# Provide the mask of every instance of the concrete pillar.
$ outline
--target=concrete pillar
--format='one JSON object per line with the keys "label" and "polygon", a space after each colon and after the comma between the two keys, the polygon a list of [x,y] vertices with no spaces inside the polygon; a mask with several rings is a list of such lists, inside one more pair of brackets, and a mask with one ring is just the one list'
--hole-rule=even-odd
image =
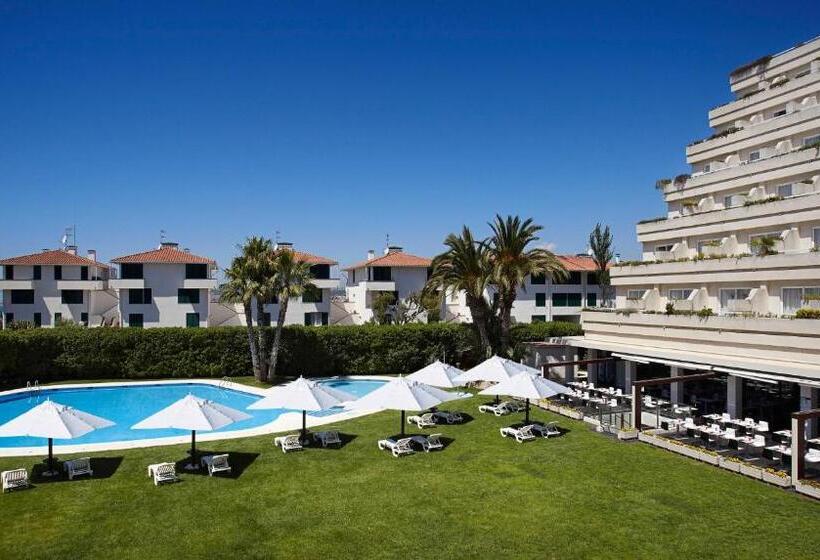
{"label": "concrete pillar", "polygon": [[633,382],[637,380],[637,363],[625,360],[624,361],[624,391],[631,391],[633,386]]}
{"label": "concrete pillar", "polygon": [[743,418],[743,378],[733,375],[727,375],[727,413],[733,418]]}
{"label": "concrete pillar", "polygon": [[[593,384],[597,383],[597,375],[599,363],[591,363],[587,364],[588,382]],[[599,356],[599,351],[592,349],[588,351],[588,359],[597,359]]]}
{"label": "concrete pillar", "polygon": [[[670,399],[673,404],[680,404],[684,403],[684,383],[674,383],[670,385]],[[670,366],[670,377],[676,377],[682,375],[682,369],[678,367]]]}
{"label": "concrete pillar", "polygon": [[792,485],[796,481],[804,478],[804,470],[805,464],[804,460],[805,448],[805,430],[804,421],[796,418],[791,418],[791,430],[792,434],[791,443],[791,465]]}
{"label": "concrete pillar", "polygon": [[625,367],[626,361],[622,360],[618,360],[615,362],[616,372],[616,379],[615,383],[616,387],[622,389],[629,390],[625,383]]}
{"label": "concrete pillar", "polygon": [[[820,390],[811,386],[800,385],[800,410],[803,411],[819,408],[820,404]],[[812,418],[805,421],[805,435],[807,439],[812,439],[818,435],[818,418]]]}
{"label": "concrete pillar", "polygon": [[[577,365],[568,365],[564,367],[564,383],[575,381],[575,374],[577,370]],[[565,361],[578,361],[578,353],[577,348],[569,347],[565,355]]]}

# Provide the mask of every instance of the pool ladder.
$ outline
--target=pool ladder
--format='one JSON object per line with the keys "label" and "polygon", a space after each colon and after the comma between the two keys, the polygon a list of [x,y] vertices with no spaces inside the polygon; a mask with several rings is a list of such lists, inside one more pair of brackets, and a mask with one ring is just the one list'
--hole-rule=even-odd
{"label": "pool ladder", "polygon": [[31,402],[32,398],[38,398],[41,390],[38,380],[35,380],[33,385],[31,381],[28,381],[26,387],[28,394],[28,401]]}

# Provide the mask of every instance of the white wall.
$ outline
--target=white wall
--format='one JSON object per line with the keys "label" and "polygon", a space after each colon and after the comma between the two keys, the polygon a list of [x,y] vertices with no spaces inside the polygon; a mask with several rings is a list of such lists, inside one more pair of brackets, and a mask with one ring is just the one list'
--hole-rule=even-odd
{"label": "white wall", "polygon": [[143,323],[145,328],[156,327],[186,327],[186,313],[199,313],[199,325],[203,327],[207,326],[209,310],[209,289],[199,289],[200,297],[198,304],[178,304],[178,289],[183,287],[186,269],[185,264],[152,264],[147,263],[142,266],[145,288],[152,288],[152,300],[150,304],[129,304],[128,289],[120,289],[120,313],[123,326],[129,326],[129,315],[135,313],[143,313]]}

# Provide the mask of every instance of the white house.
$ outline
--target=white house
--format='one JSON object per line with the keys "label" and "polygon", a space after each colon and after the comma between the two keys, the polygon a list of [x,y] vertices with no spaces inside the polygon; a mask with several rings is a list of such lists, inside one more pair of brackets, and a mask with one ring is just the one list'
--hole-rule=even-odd
{"label": "white house", "polygon": [[333,324],[364,324],[373,318],[373,299],[386,292],[393,294],[395,301],[406,301],[410,295],[420,293],[429,277],[431,259],[405,253],[401,247],[391,246],[386,248],[383,255],[377,257],[374,251],[369,251],[366,260],[349,266],[344,269],[347,273],[346,300],[340,307],[334,307]]}
{"label": "white house", "polygon": [[3,293],[4,311],[3,322],[6,326],[15,321],[28,321],[37,326],[54,326],[62,321],[93,326],[97,326],[115,317],[117,303],[115,294],[108,290],[109,267],[96,261],[96,251],[89,250],[87,257],[78,256],[76,246],[70,246],[63,249],[52,250],[0,260],[4,274],[0,284]]}
{"label": "white house", "polygon": [[214,275],[217,269],[216,262],[209,258],[195,255],[185,250],[180,250],[177,243],[163,242],[157,249],[115,258],[112,263],[119,265],[119,279],[109,281],[110,286],[118,292],[120,320],[123,327],[205,327],[208,323],[210,300],[210,290],[216,288],[217,281]]}

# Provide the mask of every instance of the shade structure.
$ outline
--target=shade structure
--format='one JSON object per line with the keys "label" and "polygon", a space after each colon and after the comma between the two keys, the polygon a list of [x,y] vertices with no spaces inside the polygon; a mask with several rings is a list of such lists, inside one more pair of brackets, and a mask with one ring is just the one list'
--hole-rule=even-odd
{"label": "shade structure", "polygon": [[508,379],[522,372],[522,368],[526,367],[511,360],[497,356],[492,356],[474,367],[468,370],[462,375],[456,378],[457,382],[462,384],[470,382],[484,381],[489,382],[499,383]]}
{"label": "shade structure", "polygon": [[399,377],[387,383],[359,399],[348,404],[346,408],[354,410],[388,409],[401,411],[401,434],[404,435],[404,423],[405,411],[420,411],[429,409],[442,403],[458,399],[469,397],[469,393],[458,393],[448,392],[433,386],[403,377]]}
{"label": "shade structure", "polygon": [[23,436],[48,438],[48,471],[42,474],[49,476],[57,474],[53,467],[53,439],[72,439],[77,438],[97,429],[113,426],[114,422],[105,419],[50,400],[46,400],[24,413],[0,426],[0,437],[12,437]]}
{"label": "shade structure", "polygon": [[289,383],[269,389],[263,398],[247,407],[251,410],[274,409],[293,409],[302,411],[302,437],[306,435],[306,412],[323,410],[342,405],[347,402],[355,401],[356,397],[348,393],[318,382],[301,377]]}
{"label": "shade structure", "polygon": [[571,393],[568,388],[560,384],[526,372],[522,372],[504,381],[482,390],[479,394],[486,395],[503,395],[525,399],[526,404],[525,415],[525,421],[529,421],[529,405],[530,399],[537,400],[550,397],[564,393]]}
{"label": "shade structure", "polygon": [[174,403],[132,426],[132,429],[165,429],[169,428],[186,430],[190,430],[192,434],[191,463],[187,468],[195,469],[199,467],[196,461],[196,431],[211,431],[219,429],[235,422],[252,418],[247,413],[189,394]]}
{"label": "shade structure", "polygon": [[420,382],[434,387],[445,388],[454,388],[464,384],[455,380],[466,372],[443,362],[436,360],[436,361],[409,375],[406,379]]}

